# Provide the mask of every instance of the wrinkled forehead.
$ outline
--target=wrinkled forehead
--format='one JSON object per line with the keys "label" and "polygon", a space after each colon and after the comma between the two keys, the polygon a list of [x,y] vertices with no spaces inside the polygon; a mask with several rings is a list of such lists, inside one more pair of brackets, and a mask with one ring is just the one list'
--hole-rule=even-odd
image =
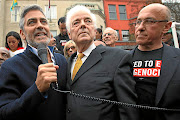
{"label": "wrinkled forehead", "polygon": [[103,33],[103,35],[108,33],[112,34],[116,34],[115,33],[112,29],[106,29]]}
{"label": "wrinkled forehead", "polygon": [[148,6],[144,8],[139,12],[138,19],[140,19],[142,17],[149,18],[153,18],[159,20],[168,18],[167,17],[166,8],[164,6],[160,5],[151,5],[149,6]]}
{"label": "wrinkled forehead", "polygon": [[92,21],[92,17],[91,17],[90,13],[89,13],[85,11],[80,11],[75,13],[74,13],[71,18],[71,22],[78,20],[87,19],[91,19]]}
{"label": "wrinkled forehead", "polygon": [[4,47],[3,49],[1,48],[0,47],[0,51],[1,55],[3,53],[9,54],[8,49],[7,51]]}

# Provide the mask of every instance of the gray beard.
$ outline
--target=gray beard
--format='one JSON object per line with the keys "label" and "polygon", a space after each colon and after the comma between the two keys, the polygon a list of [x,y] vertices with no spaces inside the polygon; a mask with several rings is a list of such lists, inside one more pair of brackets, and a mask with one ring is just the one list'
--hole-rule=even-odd
{"label": "gray beard", "polygon": [[26,38],[27,43],[33,47],[37,48],[40,44],[45,44],[47,47],[49,42],[50,42],[50,38],[45,42],[41,42],[37,43],[37,42],[31,40],[27,40]]}
{"label": "gray beard", "polygon": [[33,47],[37,48],[40,44],[44,44],[44,45],[48,46],[48,44],[50,41],[51,37],[49,38],[48,39],[46,42],[40,42],[38,43],[33,40],[30,40],[28,35],[27,35],[25,31],[25,35],[27,36],[26,39],[27,44],[31,45]]}

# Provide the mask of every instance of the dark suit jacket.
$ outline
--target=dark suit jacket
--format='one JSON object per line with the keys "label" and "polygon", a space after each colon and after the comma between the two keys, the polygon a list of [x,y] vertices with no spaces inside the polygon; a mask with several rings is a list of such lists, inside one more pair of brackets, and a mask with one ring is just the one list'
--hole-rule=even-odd
{"label": "dark suit jacket", "polygon": [[[131,55],[126,52],[122,50],[117,48],[105,47],[101,45],[96,47],[91,53],[82,66],[72,82],[70,72],[72,60],[76,55],[76,53],[72,55],[68,64],[68,79],[67,83],[68,89],[77,93],[90,96],[101,98],[109,100],[119,101],[129,103],[136,104],[135,83],[132,76],[131,69],[132,68],[131,63]],[[98,101],[94,101],[76,97],[69,95],[67,97],[68,104],[67,105],[67,120],[138,120],[138,113],[137,109],[121,106],[111,105],[113,104],[102,103]]]}
{"label": "dark suit jacket", "polygon": [[[64,120],[65,118],[65,110],[66,96],[63,94],[58,93],[54,91],[50,88],[47,92],[43,94],[39,92],[35,83],[36,78],[39,64],[42,64],[41,60],[34,54],[29,50],[29,46],[27,48],[24,52],[24,53],[19,54],[5,61],[2,66],[0,70],[0,120]],[[59,69],[57,70],[58,78],[58,82],[61,89],[65,89],[66,85],[66,71],[67,65],[66,60],[62,55],[58,54],[54,54],[54,55],[57,65],[59,65]]]}
{"label": "dark suit jacket", "polygon": [[[164,44],[164,48],[162,56],[162,63],[160,76],[158,80],[157,90],[156,92],[155,105],[158,107],[168,108],[175,109],[180,109],[180,94],[179,96],[180,90],[180,50],[176,48],[168,46]],[[156,120],[179,120],[180,118],[180,112],[164,112],[160,111],[162,112],[157,112],[156,116]],[[131,52],[134,53],[134,50]]]}

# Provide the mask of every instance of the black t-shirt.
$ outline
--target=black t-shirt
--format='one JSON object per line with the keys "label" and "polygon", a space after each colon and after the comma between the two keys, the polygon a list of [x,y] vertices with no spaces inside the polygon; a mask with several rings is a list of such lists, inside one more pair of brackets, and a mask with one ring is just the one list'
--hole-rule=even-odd
{"label": "black t-shirt", "polygon": [[58,50],[62,52],[63,55],[63,51],[65,43],[69,41],[69,39],[68,35],[63,35],[59,34],[59,35],[54,37],[56,40],[56,46],[58,49]]}
{"label": "black t-shirt", "polygon": [[[162,48],[151,51],[141,51],[138,49],[136,49],[134,54],[133,57],[133,75],[136,82],[136,89],[138,97],[138,104],[143,105],[151,106],[155,106],[155,101],[156,91],[157,87],[158,79],[160,75],[162,60],[162,56],[163,46]],[[142,116],[143,114],[144,120],[153,120],[155,115],[153,111],[143,110],[141,112]]]}

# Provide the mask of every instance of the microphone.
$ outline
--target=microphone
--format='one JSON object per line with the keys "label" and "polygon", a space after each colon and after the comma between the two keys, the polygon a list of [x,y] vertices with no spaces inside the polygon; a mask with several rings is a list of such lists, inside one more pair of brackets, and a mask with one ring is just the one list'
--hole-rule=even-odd
{"label": "microphone", "polygon": [[37,48],[38,52],[38,55],[41,59],[43,64],[44,64],[48,63],[47,54],[47,45],[43,44],[39,44]]}
{"label": "microphone", "polygon": [[[47,45],[45,44],[39,44],[37,48],[38,52],[38,56],[40,57],[43,64],[44,64],[48,63],[47,54]],[[56,82],[52,82],[50,85],[51,88],[55,89],[56,88],[57,90],[58,86],[58,83]]]}

